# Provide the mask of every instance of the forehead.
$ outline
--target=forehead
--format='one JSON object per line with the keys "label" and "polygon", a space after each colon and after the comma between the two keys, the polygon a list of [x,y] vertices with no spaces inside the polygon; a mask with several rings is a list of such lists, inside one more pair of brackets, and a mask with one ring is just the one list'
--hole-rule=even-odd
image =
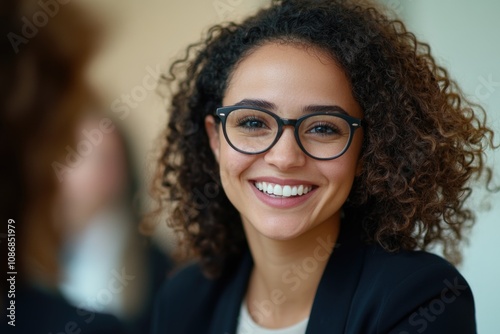
{"label": "forehead", "polygon": [[234,104],[244,99],[258,99],[271,102],[278,106],[278,111],[303,109],[306,105],[337,105],[348,111],[352,116],[362,117],[361,109],[353,97],[350,82],[344,71],[331,55],[319,48],[300,44],[270,42],[255,49],[238,63],[229,80],[226,92],[223,99],[223,105],[229,105]]}

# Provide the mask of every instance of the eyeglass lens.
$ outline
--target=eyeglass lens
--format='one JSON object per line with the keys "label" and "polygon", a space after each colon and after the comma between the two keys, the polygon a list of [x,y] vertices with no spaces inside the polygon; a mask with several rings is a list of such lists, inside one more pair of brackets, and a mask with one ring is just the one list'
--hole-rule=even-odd
{"label": "eyeglass lens", "polygon": [[[243,152],[250,153],[260,153],[270,148],[275,142],[280,131],[278,120],[271,115],[262,111],[251,109],[236,109],[228,114],[226,120],[226,132],[228,139],[234,147]],[[296,130],[300,143],[305,151],[312,156],[322,159],[332,158],[342,153],[348,144],[350,135],[351,128],[347,120],[333,114],[322,114],[320,115],[312,115],[301,120]]]}

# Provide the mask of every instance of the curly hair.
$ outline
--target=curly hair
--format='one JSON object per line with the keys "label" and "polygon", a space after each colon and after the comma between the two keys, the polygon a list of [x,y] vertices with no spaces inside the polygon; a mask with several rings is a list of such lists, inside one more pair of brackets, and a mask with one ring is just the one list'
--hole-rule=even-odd
{"label": "curly hair", "polygon": [[361,226],[365,242],[379,244],[388,251],[427,249],[432,245],[441,245],[445,257],[457,264],[461,259],[459,245],[475,221],[475,215],[463,204],[471,192],[470,181],[484,177],[489,184],[492,170],[485,165],[485,149],[493,145],[493,131],[485,125],[486,115],[482,107],[468,101],[444,68],[437,65],[427,44],[418,41],[400,20],[390,18],[384,11],[367,2],[332,0],[285,0],[275,2],[239,24],[229,23],[213,26],[202,41],[189,46],[184,57],[174,62],[163,79],[173,92],[169,111],[169,119],[153,189],[162,211],[166,205],[169,210],[167,224],[180,234],[181,247],[185,255],[197,257],[206,275],[213,277],[220,275],[229,259],[243,251],[246,242],[239,214],[220,187],[219,170],[204,130],[204,118],[221,105],[228,79],[239,62],[260,46],[272,42],[308,45],[324,50],[341,65],[350,81],[354,96],[364,112],[365,134],[361,156],[363,167],[343,208],[346,219]]}

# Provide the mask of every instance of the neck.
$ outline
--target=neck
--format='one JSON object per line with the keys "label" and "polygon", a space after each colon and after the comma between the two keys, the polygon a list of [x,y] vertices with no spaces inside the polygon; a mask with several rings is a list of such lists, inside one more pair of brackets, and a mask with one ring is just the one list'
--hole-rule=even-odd
{"label": "neck", "polygon": [[278,328],[290,326],[309,316],[318,286],[329,257],[333,249],[339,233],[340,220],[336,219],[331,221],[327,221],[291,240],[275,240],[267,238],[254,229],[250,223],[244,222],[246,234],[254,262],[254,267],[249,282],[246,298],[246,302],[251,315],[257,323],[264,327],[271,328]]}

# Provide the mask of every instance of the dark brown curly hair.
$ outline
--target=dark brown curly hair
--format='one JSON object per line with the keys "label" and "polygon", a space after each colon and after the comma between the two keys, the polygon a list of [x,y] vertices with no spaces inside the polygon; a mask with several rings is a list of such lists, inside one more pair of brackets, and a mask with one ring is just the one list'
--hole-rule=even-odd
{"label": "dark brown curly hair", "polygon": [[445,256],[455,264],[461,261],[459,245],[475,221],[474,213],[463,204],[471,192],[470,181],[484,177],[486,184],[490,183],[491,171],[485,164],[485,149],[493,144],[493,131],[485,125],[486,114],[481,107],[468,101],[444,68],[437,65],[427,44],[418,41],[401,21],[392,19],[381,10],[368,2],[337,0],[285,0],[275,2],[239,24],[231,23],[212,26],[204,40],[188,47],[184,58],[174,62],[163,79],[174,93],[168,110],[169,120],[153,190],[162,210],[168,210],[167,224],[180,234],[181,248],[199,259],[206,275],[214,277],[220,275],[227,261],[246,247],[240,216],[221,189],[217,163],[210,148],[203,120],[221,106],[229,76],[241,60],[257,47],[270,42],[295,43],[317,47],[328,52],[341,66],[350,80],[354,96],[364,112],[365,134],[361,156],[363,167],[343,208],[346,219],[362,227],[365,241],[379,244],[388,251],[425,249],[432,245],[441,245]]}

